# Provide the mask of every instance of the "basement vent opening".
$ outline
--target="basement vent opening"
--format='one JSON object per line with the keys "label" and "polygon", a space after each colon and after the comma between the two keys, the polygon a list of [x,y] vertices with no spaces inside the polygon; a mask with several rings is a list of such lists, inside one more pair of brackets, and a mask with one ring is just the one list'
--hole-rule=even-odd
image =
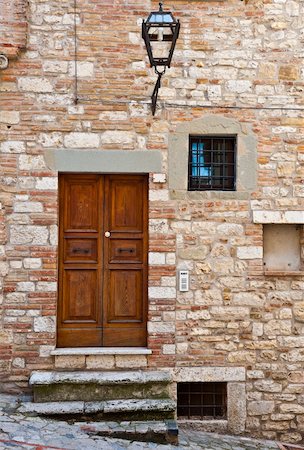
{"label": "basement vent opening", "polygon": [[179,419],[204,420],[212,420],[227,419],[227,383],[223,382],[181,382],[177,384],[177,414]]}

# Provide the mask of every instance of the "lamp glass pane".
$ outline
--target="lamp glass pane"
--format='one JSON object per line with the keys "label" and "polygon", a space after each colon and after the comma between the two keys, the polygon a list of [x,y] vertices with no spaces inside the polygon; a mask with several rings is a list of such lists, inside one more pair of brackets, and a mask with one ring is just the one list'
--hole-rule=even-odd
{"label": "lamp glass pane", "polygon": [[160,14],[156,12],[152,12],[150,16],[147,21],[147,23],[153,23],[166,24],[166,23],[170,24],[174,22],[173,18],[171,14],[172,13],[166,13]]}

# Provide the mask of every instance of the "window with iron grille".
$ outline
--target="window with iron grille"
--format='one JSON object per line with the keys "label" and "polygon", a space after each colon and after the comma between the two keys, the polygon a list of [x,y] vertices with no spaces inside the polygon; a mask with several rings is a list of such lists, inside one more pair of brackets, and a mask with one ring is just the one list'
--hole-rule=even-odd
{"label": "window with iron grille", "polygon": [[226,419],[227,417],[227,383],[223,382],[182,382],[177,384],[177,414],[179,419],[203,420]]}
{"label": "window with iron grille", "polygon": [[231,191],[235,190],[236,156],[236,136],[190,136],[189,141],[188,187],[188,191],[203,190],[224,190]]}

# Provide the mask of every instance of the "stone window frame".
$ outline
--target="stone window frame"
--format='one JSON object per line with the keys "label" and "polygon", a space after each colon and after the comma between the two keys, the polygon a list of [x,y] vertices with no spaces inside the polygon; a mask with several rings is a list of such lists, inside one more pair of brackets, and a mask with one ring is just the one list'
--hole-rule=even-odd
{"label": "stone window frame", "polygon": [[[217,198],[240,199],[250,199],[250,193],[256,189],[257,183],[257,139],[250,124],[220,115],[206,115],[198,119],[183,123],[177,126],[174,132],[169,135],[168,160],[168,179],[169,189],[172,197],[192,199]],[[236,180],[236,191],[188,191],[188,173],[189,139],[189,135],[213,135],[211,136],[235,135],[237,139]]]}
{"label": "stone window frame", "polygon": [[227,382],[227,420],[210,420],[194,421],[190,419],[182,422],[196,424],[201,430],[212,431],[228,431],[234,434],[242,434],[245,430],[247,413],[246,400],[246,369],[243,367],[204,367],[198,366],[194,367],[184,367],[175,369],[173,373],[173,380],[177,389],[177,383],[182,382]]}

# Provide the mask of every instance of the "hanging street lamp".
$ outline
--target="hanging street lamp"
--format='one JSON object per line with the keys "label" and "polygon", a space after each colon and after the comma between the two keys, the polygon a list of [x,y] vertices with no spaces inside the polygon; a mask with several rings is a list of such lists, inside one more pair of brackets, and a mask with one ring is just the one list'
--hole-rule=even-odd
{"label": "hanging street lamp", "polygon": [[172,58],[180,28],[180,22],[174,18],[173,14],[169,11],[163,11],[162,3],[159,3],[159,11],[155,11],[150,13],[147,19],[142,21],[142,37],[145,43],[151,67],[154,67],[155,72],[158,76],[158,78],[151,98],[152,102],[151,107],[153,116],[155,114],[158,92],[161,86],[161,79],[165,72],[166,68],[170,68]]}

